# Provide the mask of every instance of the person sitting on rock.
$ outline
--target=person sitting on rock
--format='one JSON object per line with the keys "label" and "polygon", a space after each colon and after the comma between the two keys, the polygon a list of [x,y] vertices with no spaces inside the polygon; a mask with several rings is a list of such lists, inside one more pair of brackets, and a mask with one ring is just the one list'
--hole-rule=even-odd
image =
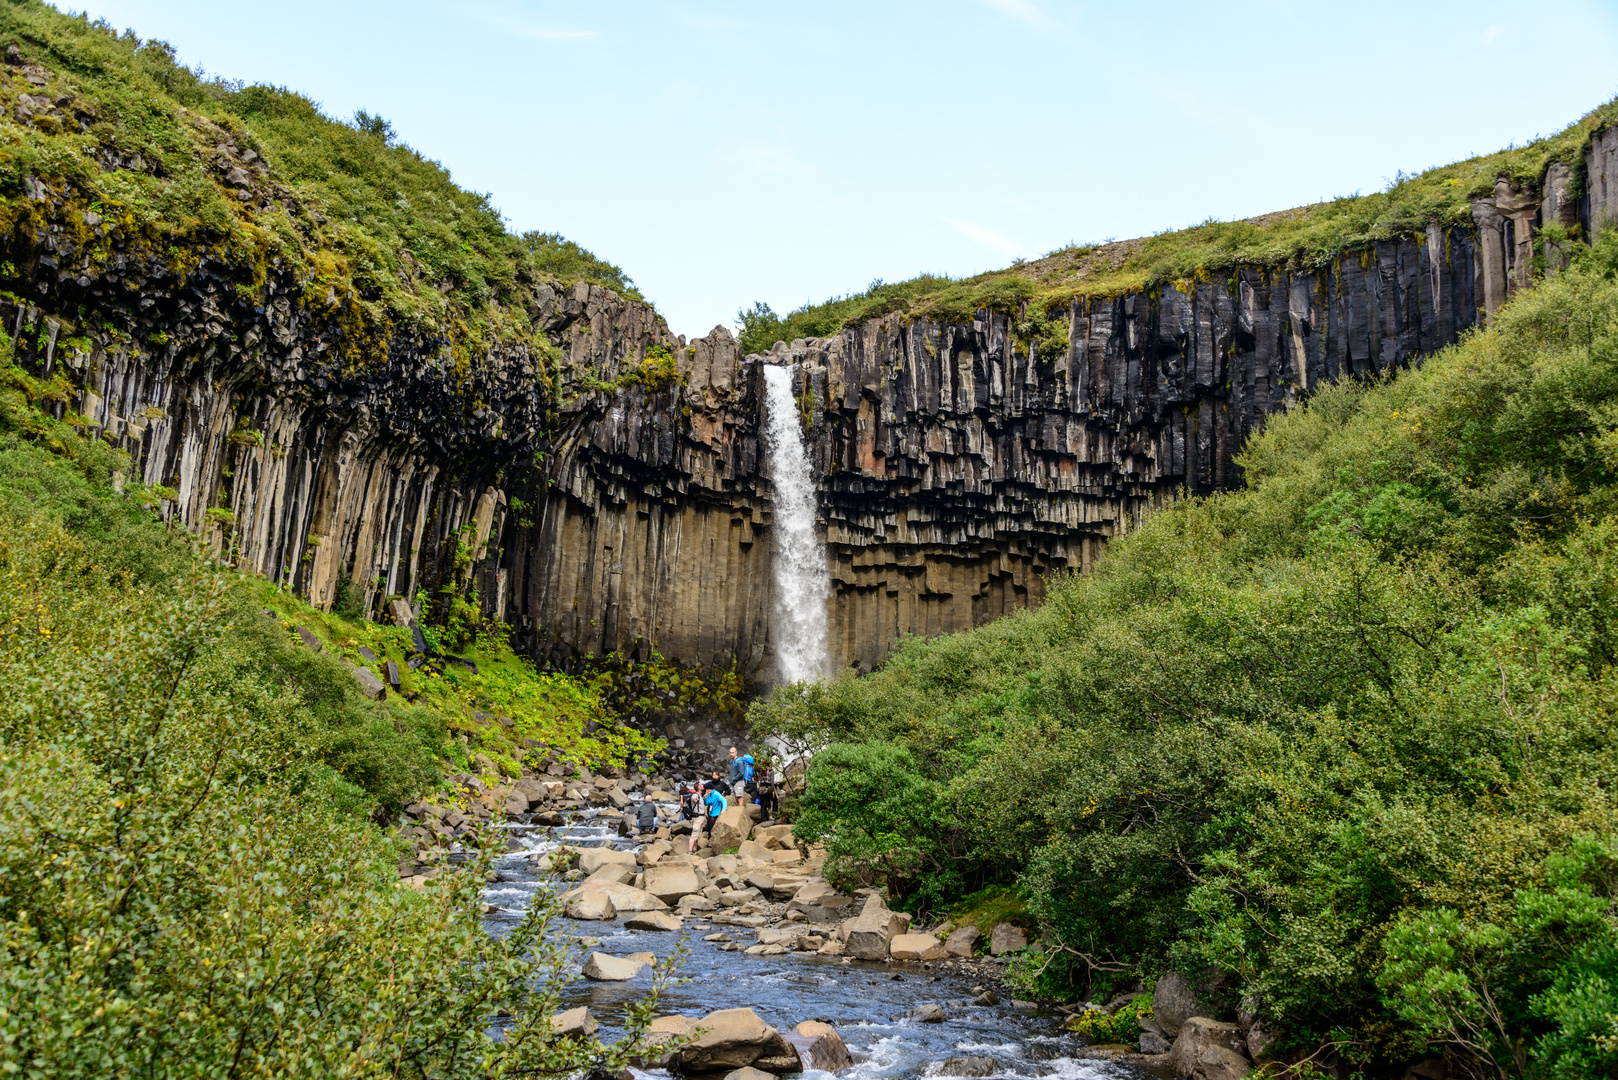
{"label": "person sitting on rock", "polygon": [[710,836],[717,819],[727,808],[727,801],[719,789],[720,775],[719,770],[714,770],[713,778],[714,786],[707,792],[704,803],[707,812],[704,817],[693,829],[688,854],[695,853],[705,830]]}
{"label": "person sitting on rock", "polygon": [[637,811],[637,827],[640,832],[645,833],[655,831],[657,824],[657,809],[651,799],[642,801]]}

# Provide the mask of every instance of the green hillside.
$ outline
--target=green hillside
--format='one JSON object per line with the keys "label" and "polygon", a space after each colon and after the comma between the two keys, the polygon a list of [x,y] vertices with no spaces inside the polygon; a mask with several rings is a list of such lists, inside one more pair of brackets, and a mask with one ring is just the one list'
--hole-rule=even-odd
{"label": "green hillside", "polygon": [[[49,224],[61,227],[87,273],[102,270],[119,254],[156,257],[181,272],[205,257],[222,260],[236,277],[236,289],[250,299],[272,274],[300,282],[305,305],[340,317],[351,341],[383,346],[398,332],[449,338],[462,354],[477,354],[494,340],[532,338],[531,293],[539,282],[589,280],[638,298],[630,279],[618,268],[554,233],[511,234],[486,196],[460,188],[443,167],[396,140],[388,121],[361,111],[351,122],[327,117],[307,97],[282,87],[242,84],[186,68],[166,43],[120,34],[107,23],[66,15],[34,0],[8,0],[0,6],[0,47],[17,46],[0,75],[0,235],[15,245]],[[36,180],[65,201],[58,210],[27,195]],[[0,286],[18,268],[0,266]]]}
{"label": "green hillside", "polygon": [[752,709],[757,731],[823,745],[799,808],[798,835],[825,841],[846,884],[882,882],[913,909],[945,910],[986,887],[1013,885],[1046,950],[1022,969],[1038,989],[1087,997],[1174,969],[1194,973],[1222,1012],[1255,998],[1290,1058],[1333,1051],[1355,1066],[1384,1068],[1434,1049],[1482,1075],[1609,1076],[1618,1068],[1618,675],[1618,237],[1607,233],[1575,267],[1508,303],[1487,330],[1380,385],[1333,385],[1267,427],[1242,453],[1246,490],[1174,504],[1110,547],[1096,574],[1059,581],[1044,607],[932,642],[909,641],[873,676],[783,691]]}

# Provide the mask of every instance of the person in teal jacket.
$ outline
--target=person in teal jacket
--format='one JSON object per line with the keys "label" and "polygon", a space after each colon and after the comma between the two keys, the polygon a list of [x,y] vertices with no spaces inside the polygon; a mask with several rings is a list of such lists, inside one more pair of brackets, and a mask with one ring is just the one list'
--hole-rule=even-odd
{"label": "person in teal jacket", "polygon": [[688,853],[694,853],[698,848],[701,838],[705,831],[711,835],[715,823],[719,815],[724,812],[728,804],[719,787],[719,770],[713,770],[714,786],[710,788],[704,800],[706,812],[704,818],[693,827]]}

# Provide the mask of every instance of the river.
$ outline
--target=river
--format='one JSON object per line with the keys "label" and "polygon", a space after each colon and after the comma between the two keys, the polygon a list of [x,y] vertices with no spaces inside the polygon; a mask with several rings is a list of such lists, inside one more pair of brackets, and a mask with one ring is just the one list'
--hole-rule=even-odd
{"label": "river", "polygon": [[[745,943],[753,933],[742,927],[712,926],[706,916],[690,917],[680,932],[627,931],[622,916],[612,922],[561,923],[581,936],[599,938],[598,950],[620,956],[645,950],[664,957],[684,936],[692,953],[678,973],[687,981],[665,992],[659,1012],[699,1016],[720,1008],[748,1007],[782,1032],[806,1019],[833,1023],[856,1060],[855,1066],[836,1075],[839,1080],[892,1080],[928,1076],[928,1064],[959,1056],[989,1057],[998,1064],[995,1077],[1066,1080],[1147,1080],[1152,1075],[1134,1066],[1077,1058],[1082,1041],[1062,1030],[1058,1014],[1018,1012],[1006,1001],[990,1007],[965,1004],[987,988],[956,975],[905,965],[790,955],[769,957],[721,951],[700,938],[720,930]],[[488,885],[484,900],[499,909],[486,917],[486,926],[495,936],[510,932],[539,893],[557,888],[558,877],[532,868],[528,856],[557,846],[639,848],[584,812],[557,830],[513,826],[522,850],[510,852],[495,867],[506,880]],[[624,984],[578,980],[564,991],[563,1008],[589,1005],[606,1040],[621,1031],[623,1005],[645,993],[650,977],[645,974]],[[943,1024],[905,1020],[902,1014],[925,1003],[940,1003],[949,1015]],[[640,1080],[669,1080],[666,1070],[639,1072]],[[805,1080],[833,1080],[833,1074],[810,1071]]]}

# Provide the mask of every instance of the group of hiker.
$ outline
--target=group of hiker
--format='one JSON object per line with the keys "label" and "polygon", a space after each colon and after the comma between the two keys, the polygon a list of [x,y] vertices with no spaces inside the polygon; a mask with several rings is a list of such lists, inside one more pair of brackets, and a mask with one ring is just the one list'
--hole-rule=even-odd
{"label": "group of hiker", "polygon": [[727,791],[732,798],[749,800],[761,807],[761,820],[772,819],[780,802],[771,770],[757,768],[751,754],[739,754],[736,746],[729,749],[730,760],[728,778],[720,768],[713,769],[709,779],[681,791],[681,818],[693,821],[689,852],[695,852],[700,845],[702,836],[711,833],[718,818],[728,807]]}

